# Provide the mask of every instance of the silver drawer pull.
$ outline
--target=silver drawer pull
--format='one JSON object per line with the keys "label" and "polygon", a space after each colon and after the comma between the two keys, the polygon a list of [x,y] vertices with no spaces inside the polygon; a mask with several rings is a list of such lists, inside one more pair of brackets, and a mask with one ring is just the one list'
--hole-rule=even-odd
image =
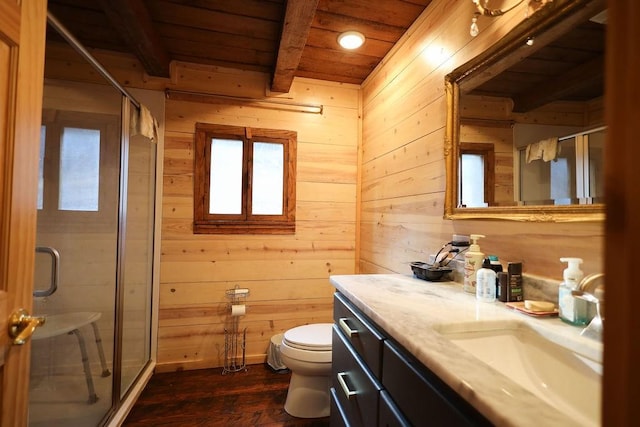
{"label": "silver drawer pull", "polygon": [[344,378],[348,374],[344,372],[339,372],[341,373],[337,373],[337,379],[347,399],[349,399],[357,394],[357,392],[355,391],[350,390]]}
{"label": "silver drawer pull", "polygon": [[342,329],[348,337],[356,336],[359,334],[358,330],[352,329],[348,326],[346,322],[347,318],[339,318],[338,321],[339,324]]}

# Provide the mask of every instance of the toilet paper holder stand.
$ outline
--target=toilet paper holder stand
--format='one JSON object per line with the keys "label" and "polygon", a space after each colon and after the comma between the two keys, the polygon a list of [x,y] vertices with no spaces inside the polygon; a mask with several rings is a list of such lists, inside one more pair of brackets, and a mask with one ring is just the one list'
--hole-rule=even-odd
{"label": "toilet paper holder stand", "polygon": [[239,323],[240,317],[245,315],[246,309],[246,300],[249,294],[249,289],[236,286],[232,289],[227,289],[224,294],[229,301],[228,306],[228,315],[224,330],[224,362],[222,374],[238,372],[243,370],[246,371],[246,356],[245,352],[246,346],[246,327],[240,333]]}

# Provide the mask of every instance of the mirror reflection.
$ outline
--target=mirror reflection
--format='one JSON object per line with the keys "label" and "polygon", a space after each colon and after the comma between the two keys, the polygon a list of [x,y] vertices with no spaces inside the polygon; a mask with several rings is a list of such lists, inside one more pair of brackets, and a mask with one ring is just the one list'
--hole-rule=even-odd
{"label": "mirror reflection", "polygon": [[483,210],[484,215],[537,214],[554,221],[555,210],[564,208],[567,212],[596,213],[603,211],[603,153],[606,130],[604,119],[604,59],[606,24],[605,1],[580,0],[550,3],[476,58],[452,72],[446,79],[449,105],[448,140],[452,147],[448,152],[446,216]]}

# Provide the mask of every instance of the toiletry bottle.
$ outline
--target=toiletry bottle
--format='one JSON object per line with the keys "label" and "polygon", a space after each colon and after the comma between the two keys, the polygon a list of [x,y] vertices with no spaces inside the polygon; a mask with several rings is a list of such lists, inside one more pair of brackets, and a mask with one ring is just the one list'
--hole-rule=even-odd
{"label": "toiletry bottle", "polygon": [[499,284],[498,273],[502,272],[503,268],[501,263],[496,255],[489,255],[488,258],[490,262],[490,264],[489,268],[491,268],[496,274],[496,297],[500,296],[499,295]]}
{"label": "toiletry bottle", "polygon": [[478,239],[485,237],[484,235],[471,234],[470,236],[471,244],[468,251],[465,252],[464,259],[465,260],[464,267],[464,283],[463,287],[464,291],[471,293],[476,293],[476,273],[482,266],[484,255],[480,250],[479,246],[477,243]]}
{"label": "toiletry bottle", "polygon": [[511,302],[523,301],[523,289],[522,266],[522,262],[509,262],[507,267],[508,277],[508,286],[507,290],[508,294],[507,299]]}
{"label": "toiletry bottle", "polygon": [[496,299],[496,272],[490,268],[491,262],[489,258],[486,258],[483,263],[482,268],[479,269],[476,274],[476,298],[481,301],[486,302],[494,302]]}
{"label": "toiletry bottle", "polygon": [[509,302],[508,296],[509,292],[508,293],[509,283],[509,276],[507,272],[501,272],[497,274],[497,279],[499,284],[497,292],[497,298],[502,302]]}
{"label": "toiletry bottle", "polygon": [[587,302],[583,300],[573,297],[572,291],[578,289],[579,284],[583,277],[583,273],[578,266],[584,261],[579,258],[560,258],[560,261],[568,263],[567,267],[563,272],[563,281],[559,287],[558,299],[559,317],[565,322],[574,325],[585,325],[588,319],[587,312]]}

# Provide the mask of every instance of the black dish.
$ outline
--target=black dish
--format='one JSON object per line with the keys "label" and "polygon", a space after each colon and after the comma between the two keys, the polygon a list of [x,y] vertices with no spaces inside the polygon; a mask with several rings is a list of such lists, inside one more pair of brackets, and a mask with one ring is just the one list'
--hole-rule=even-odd
{"label": "black dish", "polygon": [[451,272],[452,268],[448,267],[434,266],[421,262],[413,262],[410,264],[413,272],[416,277],[423,280],[432,281],[438,281],[443,280],[444,275]]}

